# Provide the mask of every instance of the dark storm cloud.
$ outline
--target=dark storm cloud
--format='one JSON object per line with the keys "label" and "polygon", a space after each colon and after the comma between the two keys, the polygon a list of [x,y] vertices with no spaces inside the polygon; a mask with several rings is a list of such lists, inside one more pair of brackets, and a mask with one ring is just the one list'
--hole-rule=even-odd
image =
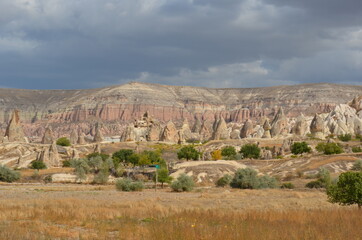
{"label": "dark storm cloud", "polygon": [[362,1],[310,0],[303,1],[285,0],[152,0],[14,0],[0,3],[0,86],[26,88],[87,88],[123,83],[134,80],[167,84],[221,87],[247,87],[310,82],[330,82],[360,84],[362,64]]}

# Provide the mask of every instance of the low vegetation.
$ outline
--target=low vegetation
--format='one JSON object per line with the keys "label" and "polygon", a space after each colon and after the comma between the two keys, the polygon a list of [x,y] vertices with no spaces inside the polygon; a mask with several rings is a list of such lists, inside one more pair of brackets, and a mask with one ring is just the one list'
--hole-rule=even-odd
{"label": "low vegetation", "polygon": [[116,189],[120,191],[124,191],[128,192],[133,191],[141,191],[144,189],[144,185],[142,182],[138,181],[133,181],[129,179],[120,179],[116,181]]}
{"label": "low vegetation", "polygon": [[216,186],[221,187],[229,186],[233,178],[231,175],[227,174],[224,175],[224,176],[217,180],[216,185]]}
{"label": "low vegetation", "polygon": [[69,139],[65,137],[61,137],[63,138],[59,138],[56,142],[57,145],[62,146],[71,146],[71,143]]}
{"label": "low vegetation", "polygon": [[260,156],[261,149],[255,144],[246,144],[241,147],[240,152],[242,154],[243,158],[249,158],[258,159]]}
{"label": "low vegetation", "polygon": [[285,183],[284,182],[281,186],[282,189],[294,189],[295,187],[293,183],[289,182]]}
{"label": "low vegetation", "polygon": [[43,161],[35,160],[36,161],[32,161],[30,167],[30,168],[39,170],[42,169],[46,169],[47,167],[45,163]]}
{"label": "low vegetation", "polygon": [[231,146],[226,146],[221,149],[221,154],[223,158],[228,160],[231,159],[235,159],[237,153],[235,147]]}
{"label": "low vegetation", "polygon": [[340,140],[344,142],[347,142],[351,140],[352,139],[352,135],[350,134],[341,134],[343,135],[339,135],[338,138]]}
{"label": "low vegetation", "polygon": [[171,187],[174,190],[172,191],[181,192],[187,191],[192,191],[195,185],[194,181],[193,181],[192,177],[189,176],[185,174],[181,174],[176,180],[172,182]]}
{"label": "low vegetation", "polygon": [[331,183],[331,178],[330,173],[327,169],[323,168],[321,168],[318,173],[316,177],[317,177],[317,180],[312,181],[306,184],[306,187],[311,188],[327,188]]}
{"label": "low vegetation", "polygon": [[352,152],[357,153],[362,152],[362,148],[358,146],[354,146],[356,147],[352,147]]}
{"label": "low vegetation", "polygon": [[0,166],[0,181],[2,182],[6,182],[10,183],[16,181],[20,179],[20,173],[9,168],[5,166],[1,165]]}
{"label": "low vegetation", "polygon": [[249,189],[253,189],[272,188],[276,188],[277,186],[277,180],[274,178],[270,177],[266,175],[260,177],[254,169],[248,168],[244,168],[246,169],[238,169],[235,174],[230,184],[230,186],[234,188]]}
{"label": "low vegetation", "polygon": [[351,170],[358,171],[362,171],[362,159],[358,159],[360,160],[356,160],[351,169]]}
{"label": "low vegetation", "polygon": [[343,149],[339,144],[330,142],[331,143],[327,143],[321,142],[316,146],[316,150],[319,152],[321,152],[327,155],[336,154],[338,154],[343,153]]}
{"label": "low vegetation", "polygon": [[291,152],[296,155],[306,153],[310,153],[311,151],[311,149],[306,142],[296,142],[292,144],[291,148]]}

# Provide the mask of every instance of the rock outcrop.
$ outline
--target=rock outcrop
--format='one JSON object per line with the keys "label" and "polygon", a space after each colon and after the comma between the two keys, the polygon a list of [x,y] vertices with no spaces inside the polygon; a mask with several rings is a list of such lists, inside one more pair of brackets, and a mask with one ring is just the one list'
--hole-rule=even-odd
{"label": "rock outcrop", "polygon": [[244,124],[240,132],[240,138],[246,138],[251,137],[254,129],[253,130],[253,125],[251,121],[252,120],[247,120]]}
{"label": "rock outcrop", "polygon": [[53,132],[51,127],[49,126],[47,127],[46,127],[42,140],[41,144],[52,144],[55,140]]}
{"label": "rock outcrop", "polygon": [[215,126],[213,136],[212,135],[213,140],[222,140],[229,139],[229,131],[226,123],[224,118],[222,116],[218,122],[217,120],[217,124],[213,125]]}
{"label": "rock outcrop", "polygon": [[288,133],[288,121],[286,116],[285,116],[283,108],[280,108],[277,113],[272,122],[271,125],[272,126],[270,132],[272,137],[278,137],[279,135],[283,135],[287,133]]}
{"label": "rock outcrop", "polygon": [[324,126],[324,122],[322,118],[317,114],[316,113],[311,123],[310,128],[310,132],[311,132],[313,137],[321,139],[324,139],[325,137]]}
{"label": "rock outcrop", "polygon": [[79,139],[78,132],[76,129],[73,129],[70,135],[70,138],[69,139],[72,145],[74,145],[78,143],[78,137]]}
{"label": "rock outcrop", "polygon": [[95,132],[93,142],[98,143],[103,141],[103,136],[100,130],[100,125],[98,122],[95,127]]}
{"label": "rock outcrop", "polygon": [[292,129],[292,133],[298,136],[304,136],[309,132],[309,128],[308,123],[306,119],[302,113],[296,120],[296,122],[293,128]]}
{"label": "rock outcrop", "polygon": [[263,138],[271,138],[271,132],[270,134],[271,127],[268,119],[266,119],[263,125],[264,133],[262,137]]}
{"label": "rock outcrop", "polygon": [[162,133],[161,137],[161,141],[169,142],[173,142],[175,143],[179,142],[179,135],[177,130],[173,122],[171,121],[169,121],[166,125]]}
{"label": "rock outcrop", "polygon": [[47,147],[42,150],[38,155],[37,160],[42,161],[45,163],[48,168],[56,167],[60,167],[61,159],[59,155],[57,147],[55,142],[53,142],[48,149],[48,147]]}
{"label": "rock outcrop", "polygon": [[24,133],[23,128],[21,124],[20,119],[19,110],[14,110],[10,121],[7,127],[6,131],[5,136],[9,142],[26,142]]}

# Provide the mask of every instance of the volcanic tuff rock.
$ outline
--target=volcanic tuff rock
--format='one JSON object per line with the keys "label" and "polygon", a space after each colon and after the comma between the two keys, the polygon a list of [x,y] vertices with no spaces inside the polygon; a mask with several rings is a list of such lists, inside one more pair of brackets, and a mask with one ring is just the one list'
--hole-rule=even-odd
{"label": "volcanic tuff rock", "polygon": [[42,144],[51,144],[53,143],[55,139],[54,138],[53,132],[51,127],[48,126],[45,130],[44,136],[43,136],[42,140]]}
{"label": "volcanic tuff rock", "polygon": [[25,138],[23,129],[20,122],[19,110],[14,110],[10,121],[6,130],[5,137],[7,137],[7,140],[11,142],[17,141],[20,142],[25,142]]}
{"label": "volcanic tuff rock", "polygon": [[88,135],[95,121],[100,121],[104,123],[103,132],[109,135],[118,135],[120,130],[128,123],[134,119],[140,118],[147,109],[153,117],[164,123],[170,120],[176,123],[186,119],[193,124],[196,118],[202,121],[207,120],[211,122],[219,115],[223,116],[226,122],[244,122],[248,119],[255,119],[263,116],[272,117],[279,107],[283,107],[287,117],[296,117],[302,112],[308,115],[316,113],[329,112],[338,104],[347,102],[357,96],[362,95],[362,86],[353,86],[329,84],[308,84],[293,86],[280,86],[264,88],[232,89],[217,89],[190,87],[168,86],[155,84],[137,83],[133,82],[119,86],[108,87],[99,89],[75,90],[34,90],[0,89],[0,121],[2,129],[10,119],[12,110],[19,108],[23,122],[26,126],[26,135],[30,136],[39,135],[39,129],[43,129],[47,124],[51,124],[55,133],[68,134],[73,130],[67,127],[69,123],[82,125],[82,131]]}

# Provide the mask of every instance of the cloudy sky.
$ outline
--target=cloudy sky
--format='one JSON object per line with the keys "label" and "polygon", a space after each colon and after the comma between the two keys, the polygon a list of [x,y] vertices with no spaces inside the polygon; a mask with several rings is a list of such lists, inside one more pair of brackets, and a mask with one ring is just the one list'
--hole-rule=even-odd
{"label": "cloudy sky", "polygon": [[91,88],[125,83],[131,81],[151,82],[164,84],[215,87],[250,87],[322,82],[353,84],[362,85],[362,0],[177,0],[0,0],[0,87],[40,89],[58,89]]}

